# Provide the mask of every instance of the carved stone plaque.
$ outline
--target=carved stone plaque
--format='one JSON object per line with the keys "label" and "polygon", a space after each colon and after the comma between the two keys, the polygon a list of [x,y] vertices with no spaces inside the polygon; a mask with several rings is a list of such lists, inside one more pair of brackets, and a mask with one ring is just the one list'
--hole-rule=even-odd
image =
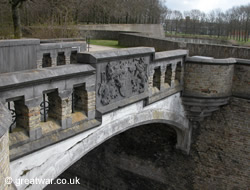
{"label": "carved stone plaque", "polygon": [[105,66],[100,69],[98,73],[99,77],[97,89],[97,95],[101,105],[105,106],[109,104],[120,100],[125,98],[129,98],[134,95],[138,95],[147,91],[148,83],[148,57],[141,57],[139,58],[134,58],[126,60],[116,61],[112,61],[105,64]]}

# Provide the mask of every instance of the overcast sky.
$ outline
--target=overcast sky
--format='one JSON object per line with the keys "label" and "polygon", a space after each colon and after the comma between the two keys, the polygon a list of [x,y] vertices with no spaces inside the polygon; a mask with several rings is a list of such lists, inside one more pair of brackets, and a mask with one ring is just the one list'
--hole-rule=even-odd
{"label": "overcast sky", "polygon": [[178,10],[182,12],[184,11],[188,11],[194,9],[198,9],[202,11],[207,13],[212,10],[214,9],[218,9],[218,8],[224,11],[233,7],[234,6],[238,6],[243,5],[250,4],[250,0],[166,0],[166,3],[167,7],[173,10]]}

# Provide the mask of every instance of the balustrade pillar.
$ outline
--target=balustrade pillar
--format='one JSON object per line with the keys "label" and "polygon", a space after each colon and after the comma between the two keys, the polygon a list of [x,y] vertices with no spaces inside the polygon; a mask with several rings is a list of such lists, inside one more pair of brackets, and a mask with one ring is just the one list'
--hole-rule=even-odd
{"label": "balustrade pillar", "polygon": [[93,119],[95,118],[96,102],[96,97],[95,86],[90,86],[92,87],[86,87],[86,94],[87,92],[86,98],[86,102],[85,100],[86,105],[87,115],[88,119]]}
{"label": "balustrade pillar", "polygon": [[27,113],[26,113],[27,118],[26,123],[27,121],[27,129],[29,134],[30,140],[34,140],[39,139],[42,135],[42,130],[40,124],[40,108],[41,110],[40,104],[42,101],[42,97],[38,97],[31,100],[27,100],[25,101],[25,105],[27,108]]}
{"label": "balustrade pillar", "polygon": [[61,111],[60,112],[59,114],[58,112],[60,119],[59,121],[62,128],[63,129],[64,129],[68,128],[72,126],[72,119],[71,115],[72,111],[72,91],[66,90],[68,91],[59,92],[59,94],[58,94],[61,99],[61,109],[57,109]]}
{"label": "balustrade pillar", "polygon": [[166,66],[161,66],[161,73],[160,84],[160,88],[161,90],[165,88],[165,78],[166,70]]}
{"label": "balustrade pillar", "polygon": [[65,61],[66,65],[67,65],[71,64],[71,52],[65,52]]}

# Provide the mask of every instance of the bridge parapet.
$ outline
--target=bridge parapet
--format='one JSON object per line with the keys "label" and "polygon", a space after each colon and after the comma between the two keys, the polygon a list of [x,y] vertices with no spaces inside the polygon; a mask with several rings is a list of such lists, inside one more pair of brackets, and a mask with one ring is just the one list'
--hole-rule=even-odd
{"label": "bridge parapet", "polygon": [[231,96],[234,96],[242,98],[249,98],[250,96],[249,86],[250,82],[250,62],[247,60],[231,58],[225,59],[216,59],[205,57],[190,57],[186,59],[185,68],[183,99],[183,102],[186,108],[187,114],[191,120],[197,121],[201,121],[206,117],[211,115],[212,113],[220,108],[220,106],[227,104]]}
{"label": "bridge parapet", "polygon": [[78,52],[82,52],[86,50],[86,43],[82,40],[77,39],[77,41],[73,39],[68,40],[62,39],[58,41],[47,40],[45,41],[41,41],[38,39],[23,39],[19,40],[0,40],[0,73],[4,73],[20,71],[40,68],[47,67],[52,67],[60,65],[65,65],[69,64],[76,63],[76,56]]}
{"label": "bridge parapet", "polygon": [[[11,160],[72,136],[96,126],[100,125],[102,115],[117,109],[142,100],[147,105],[182,91],[183,77],[183,69],[184,59],[188,52],[184,50],[156,53],[154,48],[140,47],[142,48],[135,48],[89,53],[78,53],[78,63],[50,68],[44,68],[24,71],[5,73],[0,75],[0,101],[9,109],[13,116],[13,121],[10,127],[10,156]],[[58,44],[51,43],[53,47]]]}
{"label": "bridge parapet", "polygon": [[153,58],[154,54],[154,48],[132,48],[130,49],[126,49],[110,51],[106,51],[91,53],[86,53],[78,54],[78,63],[88,63],[92,65],[96,68],[96,106],[98,111],[102,114],[113,110],[119,107],[130,104],[148,97],[148,81],[149,65]]}
{"label": "bridge parapet", "polygon": [[159,100],[175,93],[183,90],[184,63],[185,59],[188,54],[188,50],[175,50],[173,51],[159,52],[155,53],[154,61],[150,64],[149,81],[149,87],[150,93],[148,101],[149,104]]}
{"label": "bridge parapet", "polygon": [[[4,104],[11,112],[14,120],[10,126],[10,155],[11,159],[22,155],[69,137],[99,124],[95,117],[95,69],[89,65],[79,65],[75,64],[73,65],[44,69],[40,69],[1,74],[0,77],[0,102]],[[82,123],[85,123],[83,127]]]}

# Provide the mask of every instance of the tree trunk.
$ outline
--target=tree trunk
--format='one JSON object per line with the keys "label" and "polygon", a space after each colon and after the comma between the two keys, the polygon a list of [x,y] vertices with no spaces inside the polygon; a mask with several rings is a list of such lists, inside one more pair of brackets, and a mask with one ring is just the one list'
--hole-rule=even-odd
{"label": "tree trunk", "polygon": [[19,9],[18,5],[14,5],[10,6],[12,7],[12,15],[14,30],[14,37],[17,38],[21,38],[22,36],[21,27],[20,16]]}

